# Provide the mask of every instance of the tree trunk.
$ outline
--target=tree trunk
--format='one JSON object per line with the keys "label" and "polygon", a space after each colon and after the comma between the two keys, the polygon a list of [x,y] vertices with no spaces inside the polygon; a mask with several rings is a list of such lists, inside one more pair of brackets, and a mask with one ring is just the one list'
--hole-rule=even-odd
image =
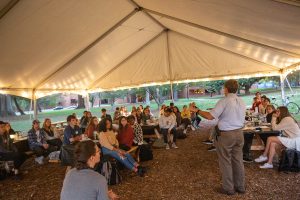
{"label": "tree trunk", "polygon": [[10,95],[6,95],[0,94],[0,116],[3,117],[12,116],[16,116],[16,115],[12,107],[12,102],[11,97]]}
{"label": "tree trunk", "polygon": [[78,95],[78,105],[76,109],[80,109],[85,108],[84,99],[82,96],[83,95]]}
{"label": "tree trunk", "polygon": [[25,115],[24,111],[23,111],[17,101],[17,97],[13,97],[14,102],[16,107],[18,111],[18,113],[19,111],[21,115]]}
{"label": "tree trunk", "polygon": [[245,95],[250,95],[250,85],[245,85]]}
{"label": "tree trunk", "polygon": [[186,98],[189,99],[189,84],[187,84],[186,87],[187,91],[186,92]]}

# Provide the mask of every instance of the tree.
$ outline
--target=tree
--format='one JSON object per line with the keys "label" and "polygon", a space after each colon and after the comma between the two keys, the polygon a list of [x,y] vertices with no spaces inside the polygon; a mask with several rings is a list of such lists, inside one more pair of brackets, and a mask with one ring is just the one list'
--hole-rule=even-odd
{"label": "tree", "polygon": [[116,99],[116,98],[123,97],[128,94],[127,90],[120,90],[116,91],[111,91],[103,92],[101,93],[101,97],[105,99],[106,97],[106,99],[110,99],[110,103],[112,107],[112,109],[113,109]]}
{"label": "tree", "polygon": [[16,116],[16,115],[13,109],[12,104],[12,99],[10,95],[8,95],[0,94],[0,115],[1,117]]}
{"label": "tree", "polygon": [[18,111],[18,113],[19,111],[21,115],[25,115],[24,111],[23,110],[20,106],[17,99],[19,98],[15,96],[14,96],[12,97],[16,107]]}
{"label": "tree", "polygon": [[257,77],[259,78],[250,78],[246,79],[248,78],[239,79],[238,82],[240,86],[240,88],[243,88],[245,90],[245,94],[248,95],[250,94],[250,89],[253,84],[257,82],[261,79],[263,78],[261,77]]}
{"label": "tree", "polygon": [[211,94],[212,97],[212,93],[217,92],[218,95],[220,95],[225,82],[224,80],[217,80],[215,81],[211,81],[205,82],[204,87],[207,88],[207,89]]}

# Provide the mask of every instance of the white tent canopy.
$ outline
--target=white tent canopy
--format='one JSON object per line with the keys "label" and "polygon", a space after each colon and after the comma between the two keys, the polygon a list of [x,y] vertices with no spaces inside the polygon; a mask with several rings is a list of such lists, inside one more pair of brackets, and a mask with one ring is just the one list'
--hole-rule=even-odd
{"label": "white tent canopy", "polygon": [[231,0],[224,1],[214,0],[207,1],[203,0],[135,0],[88,0],[84,1],[72,0],[65,1],[51,0],[1,0],[0,5],[0,92],[32,98],[34,93],[37,98],[56,92],[77,92],[77,93],[117,89],[158,84],[200,80],[209,80],[258,76],[269,76],[283,74],[295,69],[300,69],[300,6],[295,1],[283,0],[253,0],[249,1]]}

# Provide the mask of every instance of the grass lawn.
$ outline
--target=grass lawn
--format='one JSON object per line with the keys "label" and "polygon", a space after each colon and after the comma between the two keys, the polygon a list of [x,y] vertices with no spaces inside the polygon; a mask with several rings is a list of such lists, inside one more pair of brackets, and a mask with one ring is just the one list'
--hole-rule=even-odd
{"label": "grass lawn", "polygon": [[[192,101],[196,102],[197,106],[202,109],[213,108],[217,101],[223,96],[214,96],[212,97],[206,96],[201,98],[193,99],[180,99],[175,102],[175,104],[181,111],[183,106],[183,105],[187,105]],[[66,120],[67,116],[73,113],[76,113],[78,117],[81,117],[84,109],[78,109],[74,110],[66,110],[50,111],[39,113],[38,118],[41,122],[46,118],[51,118],[52,122]],[[5,121],[10,121],[11,124],[14,130],[27,131],[29,130],[31,126],[32,116],[28,115],[23,116],[18,116]],[[100,108],[90,108],[93,115],[100,117],[101,113],[100,110],[104,107],[112,114],[114,109],[109,105],[105,105]],[[280,91],[276,91],[264,91],[263,95],[264,93],[268,97],[276,97],[277,101],[276,104],[280,105],[280,99],[281,95]],[[297,95],[290,99],[290,100],[300,105],[300,88],[293,91],[295,91]],[[250,95],[248,96],[241,96],[247,105],[248,106],[252,105],[252,100],[255,95]],[[153,100],[150,105],[152,111],[155,115],[157,112],[158,106]],[[115,106],[122,106],[122,105],[127,107],[128,111],[130,111],[133,105],[137,106],[140,104],[116,104]],[[167,106],[172,101],[168,100],[164,102]],[[300,119],[300,114],[294,117],[299,121]],[[290,91],[286,89],[286,95],[290,95]]]}

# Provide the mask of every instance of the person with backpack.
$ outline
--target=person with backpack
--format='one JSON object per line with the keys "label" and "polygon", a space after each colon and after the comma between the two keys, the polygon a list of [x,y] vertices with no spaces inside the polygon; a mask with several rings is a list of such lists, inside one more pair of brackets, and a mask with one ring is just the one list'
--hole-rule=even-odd
{"label": "person with backpack", "polygon": [[96,144],[90,140],[86,140],[78,143],[75,148],[75,154],[74,152],[76,162],[75,167],[68,172],[64,180],[60,200],[81,200],[83,199],[88,200],[114,200],[119,197],[113,192],[108,190],[106,179],[100,174],[93,170],[96,164],[100,162],[100,150]]}
{"label": "person with backpack", "polygon": [[282,145],[287,148],[290,149],[295,149],[299,151],[300,149],[300,130],[299,125],[298,125],[296,120],[292,117],[288,110],[288,108],[284,106],[281,106],[277,108],[276,113],[273,114],[271,123],[273,131],[282,131],[283,136],[274,136],[268,137],[266,147],[264,153],[256,159],[255,158],[255,162],[259,162],[258,163],[267,161],[264,165],[260,166],[260,168],[265,169],[269,169],[273,168],[273,163],[272,165],[273,158],[276,152],[276,146]]}
{"label": "person with backpack", "polygon": [[142,167],[134,160],[132,156],[125,151],[119,148],[119,143],[114,132],[112,128],[112,121],[107,118],[101,122],[101,128],[102,132],[100,132],[99,137],[99,141],[101,145],[102,149],[103,155],[107,155],[113,157],[127,168],[132,171],[136,172],[139,176],[143,176],[145,172],[143,167]]}

